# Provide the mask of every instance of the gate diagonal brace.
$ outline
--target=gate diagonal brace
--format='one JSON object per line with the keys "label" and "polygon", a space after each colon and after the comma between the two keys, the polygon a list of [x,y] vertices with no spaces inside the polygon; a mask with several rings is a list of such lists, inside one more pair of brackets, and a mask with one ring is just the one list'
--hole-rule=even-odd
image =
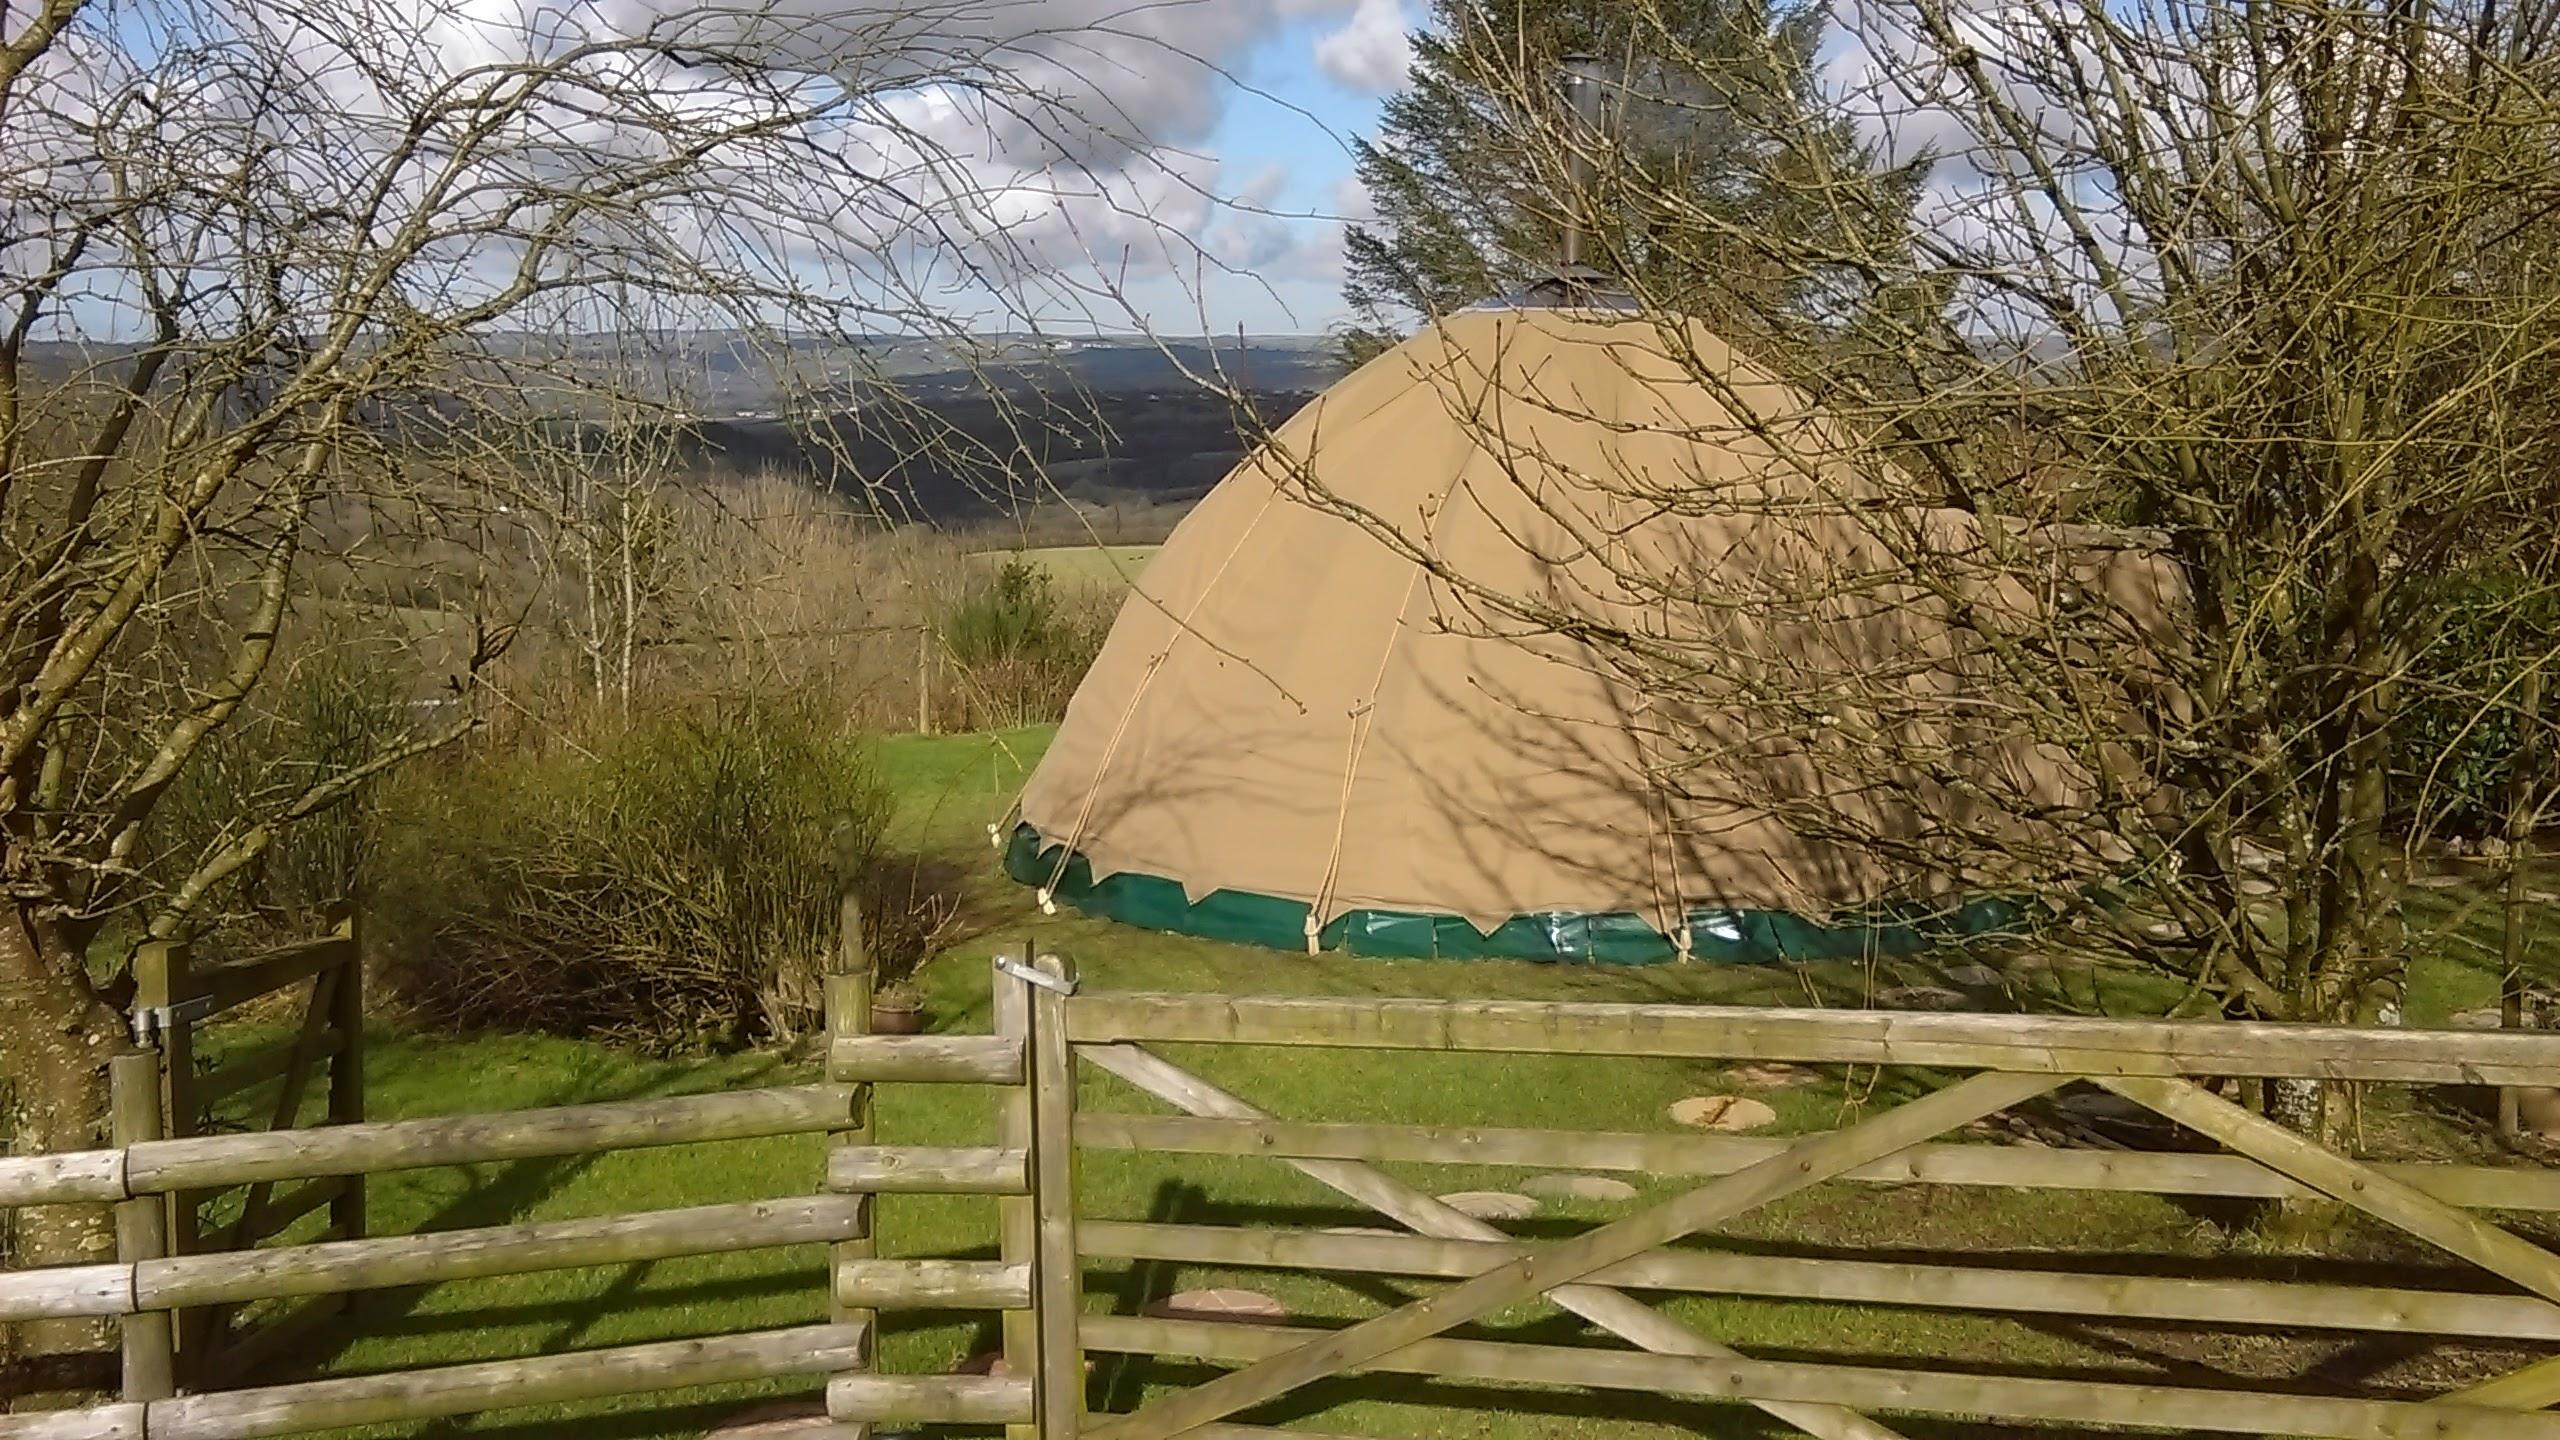
{"label": "gate diagonal brace", "polygon": [[[1421,1234],[1450,1239],[1500,1241],[1511,1237],[1410,1187],[1367,1164],[1346,1160],[1290,1159],[1290,1166]],[[1740,1353],[1701,1336],[1624,1293],[1599,1285],[1573,1284],[1556,1287],[1548,1296],[1554,1303],[1655,1354],[1738,1359]],[[1140,1090],[1192,1114],[1231,1120],[1268,1120],[1271,1114],[1136,1046],[1081,1047],[1086,1059]],[[1754,1403],[1768,1413],[1822,1440],[1901,1440],[1899,1432],[1843,1406],[1818,1403],[1771,1401]]]}
{"label": "gate diagonal brace", "polygon": [[1166,1440],[1349,1370],[1482,1317],[1905,1149],[1921,1141],[2051,1091],[2071,1076],[1984,1073],[1841,1130],[1811,1137],[1766,1160],[1709,1183],[1653,1208],[1498,1267],[1434,1295],[1191,1389],[1091,1432],[1094,1440]]}
{"label": "gate diagonal brace", "polygon": [[[2560,1257],[2475,1215],[2186,1082],[2148,1077],[2108,1077],[2098,1084],[2210,1139],[2278,1174],[2426,1241],[2544,1299],[2560,1303]],[[2548,1359],[2444,1396],[2442,1403],[2530,1411],[2560,1402],[2560,1359]]]}

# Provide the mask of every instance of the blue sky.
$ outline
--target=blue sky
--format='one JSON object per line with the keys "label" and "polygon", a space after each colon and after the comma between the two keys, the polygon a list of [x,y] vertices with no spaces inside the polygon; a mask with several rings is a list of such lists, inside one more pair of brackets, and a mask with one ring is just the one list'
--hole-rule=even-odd
{"label": "blue sky", "polygon": [[[1221,213],[1202,237],[1208,250],[1230,263],[1257,271],[1255,282],[1217,276],[1204,283],[1205,304],[1196,303],[1183,284],[1157,279],[1133,287],[1131,299],[1156,327],[1168,332],[1208,329],[1221,333],[1303,333],[1324,331],[1347,318],[1340,291],[1339,237],[1341,216],[1359,208],[1348,148],[1351,139],[1373,133],[1385,93],[1376,83],[1402,62],[1382,49],[1378,21],[1392,15],[1398,34],[1412,25],[1412,7],[1373,0],[1358,8],[1335,4],[1281,18],[1233,68],[1238,81],[1219,85],[1224,114],[1208,137],[1187,148],[1216,163]],[[1365,34],[1346,34],[1364,17],[1371,22]],[[1263,210],[1285,218],[1258,223]],[[1268,251],[1281,243],[1288,249],[1275,258]]]}
{"label": "blue sky", "polygon": [[[951,204],[991,206],[980,222],[1026,238],[1023,293],[977,306],[958,300],[953,318],[981,308],[994,326],[1029,317],[1058,332],[1149,329],[1164,335],[1322,333],[1347,318],[1341,295],[1342,219],[1365,211],[1346,147],[1375,128],[1382,99],[1404,83],[1409,31],[1428,0],[955,0],[927,11],[900,0],[738,0],[738,13],[782,69],[824,73],[847,59],[876,60],[874,29],[923,53],[991,54],[1055,111],[1035,143],[970,106],[939,105],[933,86],[886,94],[910,129],[856,136],[881,148],[888,173],[925,163],[909,144],[933,147],[935,173],[957,173],[970,195]],[[438,5],[360,13],[383,33],[376,50],[414,56],[432,72],[459,71],[544,46],[570,21],[634,29],[680,17],[716,28],[724,0],[441,0]],[[89,50],[122,60],[93,74],[67,49],[59,63],[66,83],[83,92],[151,72],[166,42],[112,6]],[[141,323],[113,265],[79,289],[66,323],[81,335],[125,335]],[[323,66],[349,36],[294,39],[294,57]],[[850,232],[833,264],[850,262],[864,237]],[[247,39],[285,49],[285,38],[252,29]],[[327,92],[335,104],[364,105],[362,85],[350,97]],[[323,189],[338,172],[325,164],[312,177]],[[1188,244],[1214,264],[1176,253]],[[872,212],[852,206],[853,229]],[[931,33],[904,36],[909,21]]]}

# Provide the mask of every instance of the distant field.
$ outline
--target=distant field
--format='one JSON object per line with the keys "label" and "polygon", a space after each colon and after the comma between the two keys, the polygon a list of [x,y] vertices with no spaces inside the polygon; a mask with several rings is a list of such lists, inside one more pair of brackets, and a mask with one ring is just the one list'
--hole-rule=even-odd
{"label": "distant field", "polygon": [[976,552],[982,563],[997,564],[1018,556],[1042,567],[1059,583],[1069,585],[1092,583],[1117,586],[1131,583],[1160,547],[1155,545],[1107,545],[1099,546],[1059,546],[1021,550],[999,550]]}

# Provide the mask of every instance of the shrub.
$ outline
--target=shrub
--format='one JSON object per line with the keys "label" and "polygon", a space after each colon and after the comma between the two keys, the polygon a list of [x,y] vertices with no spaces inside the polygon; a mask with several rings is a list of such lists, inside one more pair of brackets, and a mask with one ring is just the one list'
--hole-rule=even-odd
{"label": "shrub", "polygon": [[[2515,757],[2522,731],[2516,682],[2529,664],[2541,662],[2560,637],[2560,592],[2511,574],[2467,574],[2444,579],[2424,599],[2435,617],[2436,640],[2412,658],[2401,678],[2402,702],[2391,739],[2393,806],[2400,826],[2468,837],[2503,833]],[[2548,697],[2543,724],[2560,715],[2560,696]],[[2542,747],[2548,765],[2551,747],[2547,739]]]}
{"label": "shrub", "polygon": [[1114,607],[1107,596],[1082,592],[1062,596],[1052,576],[1037,564],[1015,555],[989,575],[978,575],[942,617],[939,626],[946,652],[954,662],[961,713],[946,719],[960,729],[1003,727],[1057,719],[1106,638]]}
{"label": "shrub", "polygon": [[842,878],[876,873],[889,804],[865,748],[804,706],[712,702],[700,713],[649,716],[579,749],[556,744],[468,758],[421,774],[409,788],[377,890],[377,933],[392,926],[410,937],[402,988],[429,1015],[460,1026],[503,1026],[611,1038],[659,1050],[734,1046],[804,1034],[819,1018],[823,961],[835,944]]}

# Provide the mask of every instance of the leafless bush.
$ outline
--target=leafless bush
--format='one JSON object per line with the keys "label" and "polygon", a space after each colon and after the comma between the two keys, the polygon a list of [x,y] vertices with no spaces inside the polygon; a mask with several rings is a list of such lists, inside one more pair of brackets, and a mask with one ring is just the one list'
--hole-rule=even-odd
{"label": "leafless bush", "polygon": [[824,959],[836,947],[840,881],[853,875],[878,888],[888,802],[863,744],[807,702],[722,700],[663,704],[628,722],[609,714],[573,737],[456,757],[408,777],[385,817],[384,856],[373,886],[375,931],[398,949],[403,993],[425,1014],[453,1025],[510,1027],[609,1037],[660,1049],[722,1047],[796,1036],[816,1024]]}

